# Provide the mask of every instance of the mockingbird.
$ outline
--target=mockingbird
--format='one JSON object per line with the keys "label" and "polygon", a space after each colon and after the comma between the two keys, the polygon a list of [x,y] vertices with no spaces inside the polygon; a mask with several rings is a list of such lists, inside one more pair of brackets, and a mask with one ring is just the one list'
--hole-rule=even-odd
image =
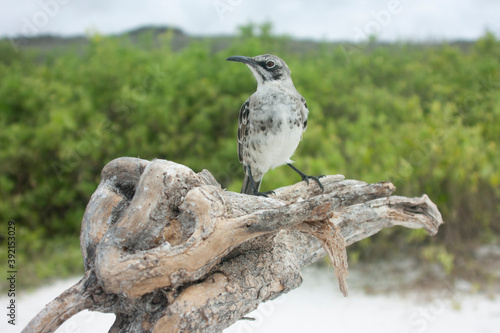
{"label": "mockingbird", "polygon": [[286,164],[299,174],[308,184],[310,179],[314,179],[323,192],[323,186],[317,177],[306,175],[292,165],[293,161],[290,159],[297,147],[307,126],[308,111],[306,101],[295,88],[291,78],[291,72],[286,63],[277,56],[268,54],[254,57],[238,56],[229,56],[226,60],[244,63],[251,69],[257,81],[257,91],[248,98],[239,111],[238,142],[238,152],[239,160],[243,165],[245,176],[242,187],[241,193],[265,196],[273,192],[259,192],[260,185],[264,174],[271,169]]}

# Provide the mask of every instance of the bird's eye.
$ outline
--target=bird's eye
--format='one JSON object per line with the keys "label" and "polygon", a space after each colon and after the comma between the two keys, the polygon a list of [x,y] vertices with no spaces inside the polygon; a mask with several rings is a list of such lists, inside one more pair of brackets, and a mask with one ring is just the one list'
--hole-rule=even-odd
{"label": "bird's eye", "polygon": [[274,67],[275,66],[275,62],[271,60],[267,61],[266,64],[267,68],[269,68],[269,69]]}

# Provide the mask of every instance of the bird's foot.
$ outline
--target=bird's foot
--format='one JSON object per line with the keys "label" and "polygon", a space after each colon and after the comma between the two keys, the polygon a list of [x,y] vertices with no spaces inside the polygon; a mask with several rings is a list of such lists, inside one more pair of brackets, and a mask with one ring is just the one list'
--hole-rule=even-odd
{"label": "bird's foot", "polygon": [[274,191],[260,192],[254,189],[253,192],[254,195],[256,196],[260,196],[267,197],[271,194],[275,194],[275,192]]}
{"label": "bird's foot", "polygon": [[325,175],[321,175],[316,177],[317,176],[310,176],[303,174],[302,176],[301,174],[302,180],[302,181],[306,181],[309,186],[309,179],[311,179],[315,181],[321,189],[323,193],[324,191],[324,187],[320,181],[319,179],[323,177],[325,177]]}
{"label": "bird's foot", "polygon": [[309,176],[305,174],[292,165],[293,164],[288,163],[287,165],[300,175],[300,176],[304,182],[305,180],[309,186],[309,179],[313,179],[318,185],[321,189],[323,193],[324,192],[324,188],[319,179],[320,178],[325,177],[325,175],[321,175],[317,177],[315,176]]}

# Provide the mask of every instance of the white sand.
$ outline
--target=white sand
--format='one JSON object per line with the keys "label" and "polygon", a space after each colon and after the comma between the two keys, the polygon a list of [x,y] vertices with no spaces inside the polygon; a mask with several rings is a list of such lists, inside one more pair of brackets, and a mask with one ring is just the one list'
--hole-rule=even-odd
{"label": "white sand", "polygon": [[[321,270],[313,267],[304,271],[304,281],[301,287],[274,301],[263,304],[248,316],[257,319],[253,321],[240,321],[224,331],[225,333],[276,332],[371,332],[418,333],[422,332],[433,333],[449,332],[458,333],[500,333],[500,297],[489,298],[483,295],[473,295],[461,292],[453,291],[444,284],[441,290],[437,289],[424,297],[422,294],[410,293],[404,296],[399,294],[383,295],[369,295],[363,292],[361,286],[355,280],[361,277],[354,277],[349,297],[345,298],[340,294],[331,270]],[[0,322],[0,332],[20,332],[29,321],[34,316],[49,302],[63,291],[77,282],[78,278],[63,281],[41,288],[33,293],[21,295],[17,300],[17,326],[8,325],[5,313]],[[94,333],[107,332],[114,320],[114,315],[85,311],[72,318],[56,331],[60,333]],[[8,298],[2,295],[0,302],[3,309],[8,305]]]}

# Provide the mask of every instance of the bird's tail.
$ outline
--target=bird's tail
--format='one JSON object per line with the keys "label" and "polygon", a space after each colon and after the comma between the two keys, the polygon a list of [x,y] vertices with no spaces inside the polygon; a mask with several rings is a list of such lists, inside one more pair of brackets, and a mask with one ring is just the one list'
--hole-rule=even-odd
{"label": "bird's tail", "polygon": [[[239,193],[243,193],[253,195],[254,193],[252,188],[252,184],[250,178],[250,177],[246,172],[245,174],[241,190],[242,191]],[[259,181],[254,181],[255,185],[257,191],[259,191],[262,179]]]}

